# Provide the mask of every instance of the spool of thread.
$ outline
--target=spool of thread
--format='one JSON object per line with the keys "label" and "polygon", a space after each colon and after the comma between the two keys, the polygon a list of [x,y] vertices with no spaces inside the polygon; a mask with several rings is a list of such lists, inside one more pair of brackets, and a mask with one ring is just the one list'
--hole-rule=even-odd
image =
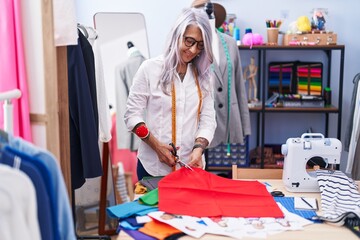
{"label": "spool of thread", "polygon": [[246,28],[245,30],[245,34],[250,33],[252,33],[252,29],[250,28]]}
{"label": "spool of thread", "polygon": [[233,30],[233,37],[236,41],[239,46],[241,44],[240,35],[240,29],[237,27],[236,26]]}
{"label": "spool of thread", "polygon": [[324,98],[325,104],[326,106],[330,106],[331,104],[331,88],[327,87],[324,89]]}

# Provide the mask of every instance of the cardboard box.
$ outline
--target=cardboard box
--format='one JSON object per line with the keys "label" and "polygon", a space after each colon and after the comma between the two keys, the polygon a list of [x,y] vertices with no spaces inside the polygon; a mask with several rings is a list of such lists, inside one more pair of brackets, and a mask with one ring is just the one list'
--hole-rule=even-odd
{"label": "cardboard box", "polygon": [[337,43],[337,34],[333,33],[305,33],[303,34],[285,34],[283,38],[283,45],[321,45],[336,45]]}

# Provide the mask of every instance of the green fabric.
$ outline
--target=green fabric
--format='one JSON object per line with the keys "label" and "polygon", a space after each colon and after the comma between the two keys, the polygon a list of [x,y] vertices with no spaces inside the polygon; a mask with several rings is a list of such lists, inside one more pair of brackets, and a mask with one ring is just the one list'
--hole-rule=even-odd
{"label": "green fabric", "polygon": [[140,199],[145,205],[154,206],[152,205],[157,205],[158,203],[158,188],[157,188],[155,189],[154,189],[147,193],[138,199]]}

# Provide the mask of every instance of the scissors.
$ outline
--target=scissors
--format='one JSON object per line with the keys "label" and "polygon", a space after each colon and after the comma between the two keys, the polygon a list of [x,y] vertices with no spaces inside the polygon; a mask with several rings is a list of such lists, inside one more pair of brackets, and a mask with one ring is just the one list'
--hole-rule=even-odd
{"label": "scissors", "polygon": [[177,154],[177,150],[175,145],[173,144],[175,143],[169,143],[169,145],[174,149],[171,152],[176,159],[176,163],[179,163],[181,167],[184,167],[191,170],[192,171],[194,171],[188,164],[179,159],[179,156]]}

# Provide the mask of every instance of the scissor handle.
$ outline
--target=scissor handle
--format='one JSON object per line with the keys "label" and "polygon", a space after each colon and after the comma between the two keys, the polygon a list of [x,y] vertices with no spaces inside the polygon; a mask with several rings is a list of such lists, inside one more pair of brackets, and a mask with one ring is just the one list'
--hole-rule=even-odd
{"label": "scissor handle", "polygon": [[171,151],[174,156],[177,157],[177,150],[175,145],[173,145],[175,144],[171,142],[171,143],[168,144],[173,148],[173,151]]}

